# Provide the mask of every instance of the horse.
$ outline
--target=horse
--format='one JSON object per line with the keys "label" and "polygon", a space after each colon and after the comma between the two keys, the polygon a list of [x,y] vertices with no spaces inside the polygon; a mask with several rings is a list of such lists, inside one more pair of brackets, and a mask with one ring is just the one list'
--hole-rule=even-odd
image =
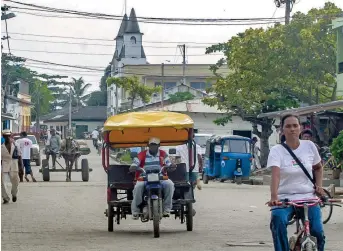
{"label": "horse", "polygon": [[79,150],[80,148],[79,144],[71,137],[66,137],[66,139],[63,139],[61,145],[60,155],[64,158],[66,166],[66,181],[69,182],[71,181],[71,171],[74,164],[81,155]]}

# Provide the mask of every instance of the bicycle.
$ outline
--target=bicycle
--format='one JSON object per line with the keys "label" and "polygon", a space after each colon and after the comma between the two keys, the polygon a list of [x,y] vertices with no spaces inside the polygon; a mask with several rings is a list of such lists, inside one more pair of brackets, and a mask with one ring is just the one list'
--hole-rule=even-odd
{"label": "bicycle", "polygon": [[[331,204],[320,203],[320,205],[322,216],[322,220],[323,224],[326,224],[331,218],[333,211],[333,205]],[[323,189],[326,195],[325,196],[330,199],[334,199],[333,198],[328,190],[324,189]],[[295,223],[296,219],[296,215],[294,215],[289,222],[288,225],[291,225]],[[325,218],[324,209],[325,208],[326,208],[329,207],[328,212]]]}
{"label": "bicycle", "polygon": [[[343,199],[331,199],[323,198],[324,199],[315,198],[313,199],[305,200],[297,200],[291,201],[286,199],[277,203],[277,206],[286,207],[291,206],[295,208],[304,208],[304,216],[303,220],[298,210],[295,210],[296,218],[295,217],[296,227],[296,231],[294,235],[289,238],[289,245],[290,251],[318,251],[316,237],[310,235],[310,222],[308,216],[308,211],[309,207],[315,206],[319,204],[330,204],[330,205],[342,207],[343,206],[336,204],[332,203],[343,203]],[[280,207],[271,209],[271,210],[275,210],[280,209]]]}

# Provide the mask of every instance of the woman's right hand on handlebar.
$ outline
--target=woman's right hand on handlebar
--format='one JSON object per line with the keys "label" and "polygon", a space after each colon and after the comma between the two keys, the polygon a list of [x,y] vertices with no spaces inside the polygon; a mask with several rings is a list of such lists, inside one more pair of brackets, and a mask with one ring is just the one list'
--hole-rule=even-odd
{"label": "woman's right hand on handlebar", "polygon": [[272,196],[269,202],[265,203],[269,206],[272,207],[272,206],[276,206],[280,203],[277,197],[278,196]]}

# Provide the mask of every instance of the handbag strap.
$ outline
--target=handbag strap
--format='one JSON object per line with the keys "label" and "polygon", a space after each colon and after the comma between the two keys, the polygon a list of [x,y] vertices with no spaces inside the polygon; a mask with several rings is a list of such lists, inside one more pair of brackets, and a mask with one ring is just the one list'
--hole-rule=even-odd
{"label": "handbag strap", "polygon": [[314,179],[311,176],[307,170],[301,162],[290,148],[287,144],[283,143],[280,144],[290,153],[290,154],[300,167],[305,174],[313,184],[314,186],[314,188],[316,188],[316,184]]}

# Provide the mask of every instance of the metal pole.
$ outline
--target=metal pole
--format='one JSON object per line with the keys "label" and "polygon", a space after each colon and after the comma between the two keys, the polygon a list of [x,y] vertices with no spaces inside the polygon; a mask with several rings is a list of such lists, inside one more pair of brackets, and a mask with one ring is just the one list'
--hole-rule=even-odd
{"label": "metal pole", "polygon": [[162,88],[161,99],[161,106],[163,109],[164,105],[164,93],[165,89],[164,80],[164,63],[162,63],[161,67],[162,75],[161,84]]}
{"label": "metal pole", "polygon": [[183,47],[183,84],[186,85],[185,69],[186,67],[186,46],[184,43],[182,47]]}
{"label": "metal pole", "polygon": [[72,106],[72,89],[70,84],[70,86],[69,101],[69,136],[72,136],[72,126],[71,122]]}
{"label": "metal pole", "polygon": [[115,92],[116,100],[115,108],[116,106],[115,110],[115,114],[116,114],[120,113],[118,111],[118,103],[119,105],[118,96],[118,87],[117,84],[115,88],[116,88]]}
{"label": "metal pole", "polygon": [[289,24],[290,20],[291,10],[291,1],[293,0],[286,0],[286,1],[285,5],[286,4],[285,8],[286,6],[285,11],[285,23],[286,25]]}

